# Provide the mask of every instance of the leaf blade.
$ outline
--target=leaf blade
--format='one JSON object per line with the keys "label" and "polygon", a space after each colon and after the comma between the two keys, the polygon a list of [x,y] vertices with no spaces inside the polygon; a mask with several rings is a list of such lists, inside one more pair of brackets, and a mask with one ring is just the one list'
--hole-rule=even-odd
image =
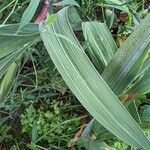
{"label": "leaf blade", "polygon": [[9,68],[2,81],[0,84],[0,99],[1,103],[2,101],[7,95],[10,91],[12,87],[12,85],[14,81],[17,71],[18,67],[16,63],[12,63]]}
{"label": "leaf blade", "polygon": [[[87,110],[93,115],[96,120],[97,120],[110,131],[129,144],[135,147],[142,147],[148,150],[150,143],[147,139],[142,132],[140,128],[130,115],[125,108],[105,82],[96,70],[90,61],[77,40],[69,24],[67,14],[72,14],[68,12],[69,7],[66,7],[59,12],[57,21],[51,25],[44,25],[42,22],[40,25],[41,36],[43,40],[48,52],[57,68],[69,87]],[[67,40],[63,38],[64,35],[70,39],[73,42],[71,43]],[[57,36],[61,33],[63,36]],[[118,111],[122,113],[119,116]],[[73,45],[77,45],[76,47]]]}
{"label": "leaf blade", "polygon": [[114,55],[117,50],[117,47],[115,42],[107,27],[104,23],[92,22],[86,22],[82,23],[83,34],[86,41],[89,43],[88,49],[87,53],[88,52],[92,61],[96,67],[98,71],[102,73],[103,70],[107,65],[111,59]]}
{"label": "leaf blade", "polygon": [[40,0],[36,0],[35,2],[35,0],[31,0],[30,4],[29,5],[23,14],[22,19],[21,17],[20,27],[18,28],[21,28],[30,22],[32,19],[40,3]]}
{"label": "leaf blade", "polygon": [[122,93],[134,79],[136,76],[140,68],[142,63],[144,62],[148,52],[147,46],[149,45],[150,39],[150,29],[149,31],[150,25],[150,13],[143,21],[137,29],[133,32],[119,49],[116,53],[115,55],[110,62],[109,62],[102,75],[104,79],[110,87],[117,95],[122,94]]}
{"label": "leaf blade", "polygon": [[74,0],[63,0],[59,2],[52,4],[55,6],[64,6],[71,5],[79,7],[81,6]]}
{"label": "leaf blade", "polygon": [[8,55],[14,51],[18,49],[23,47],[33,41],[39,37],[39,34],[38,25],[34,24],[29,24],[24,27],[17,33],[17,32],[19,25],[17,24],[11,24],[13,25],[9,25],[1,26],[0,29],[0,58],[2,58]]}

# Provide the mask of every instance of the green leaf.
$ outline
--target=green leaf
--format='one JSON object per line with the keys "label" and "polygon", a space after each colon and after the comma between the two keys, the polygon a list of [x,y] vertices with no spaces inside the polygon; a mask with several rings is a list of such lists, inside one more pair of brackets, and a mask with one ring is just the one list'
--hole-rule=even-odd
{"label": "green leaf", "polygon": [[139,96],[143,94],[149,93],[150,91],[150,69],[148,69],[142,76],[132,87],[127,90],[125,94],[128,95],[132,95],[130,94],[134,95],[133,94],[136,96]]}
{"label": "green leaf", "polygon": [[141,115],[142,127],[143,128],[146,130],[150,130],[150,105],[145,105],[143,106],[142,107],[140,113]]}
{"label": "green leaf", "polygon": [[105,142],[101,142],[97,140],[93,140],[95,141],[90,141],[89,146],[89,150],[106,150],[104,149],[108,150],[106,149],[110,150],[114,150],[112,148],[108,146]]}
{"label": "green leaf", "polygon": [[119,0],[105,0],[105,3],[101,4],[102,3],[98,4],[98,5],[102,7],[110,7],[118,9],[127,13],[129,13],[129,9],[128,8],[125,4],[125,3]]}
{"label": "green leaf", "polygon": [[92,119],[87,125],[82,134],[81,137],[86,138],[88,138],[92,136],[93,134],[96,138],[97,139],[101,139],[99,140],[104,141],[106,139],[108,140],[114,138],[114,135],[107,130],[107,129],[94,119]]}
{"label": "green leaf", "polygon": [[30,144],[25,145],[28,146],[26,147],[32,150],[39,150],[39,149],[36,144],[32,143]]}
{"label": "green leaf", "polygon": [[[141,116],[144,117],[150,117],[150,105],[144,105],[141,110]],[[150,123],[150,120],[149,121]]]}
{"label": "green leaf", "polygon": [[17,58],[20,57],[25,50],[26,49],[19,49],[9,55],[2,59],[0,59],[0,79],[1,79],[8,69],[11,64],[16,61]]}
{"label": "green leaf", "polygon": [[105,10],[106,12],[106,23],[109,29],[111,29],[113,25],[114,21],[116,21],[116,19],[117,19],[115,14],[114,11],[114,10],[107,9]]}
{"label": "green leaf", "polygon": [[104,79],[110,87],[117,95],[122,94],[122,93],[135,78],[142,64],[145,60],[148,53],[148,49],[147,48],[150,42],[150,13],[142,22],[133,32],[124,43],[122,47],[117,51],[115,55],[110,62],[109,62],[102,75]]}
{"label": "green leaf", "polygon": [[[148,70],[149,68],[150,70],[150,56],[148,57],[147,58],[144,62],[142,66],[137,75],[138,76],[140,76],[144,74],[144,72]],[[150,49],[149,50],[150,52]]]}
{"label": "green leaf", "polygon": [[82,131],[81,137],[86,137],[90,135],[95,121],[93,118],[87,125],[83,132]]}
{"label": "green leaf", "polygon": [[5,100],[3,99],[7,96],[11,89],[14,82],[15,76],[16,78],[17,69],[18,67],[16,63],[12,63],[8,69],[7,73],[5,75],[0,84],[0,101]]}
{"label": "green leaf", "polygon": [[21,28],[28,24],[32,19],[34,15],[35,14],[38,7],[40,3],[40,0],[31,0],[30,4],[29,5],[23,14],[21,20],[19,29],[20,28]]}
{"label": "green leaf", "polygon": [[8,120],[10,116],[7,116],[2,118],[1,116],[0,121],[0,126],[4,125],[2,124],[4,123]]}
{"label": "green leaf", "polygon": [[119,0],[104,0],[106,1],[108,5],[111,5],[109,6],[123,11],[129,13],[129,9],[128,8],[125,4],[125,3]]}
{"label": "green leaf", "polygon": [[[148,52],[148,57],[147,58],[142,65],[142,66],[137,75],[137,77],[138,77],[144,74],[144,72],[150,68],[150,56]],[[150,42],[149,45],[147,47],[147,51],[150,52]]]}
{"label": "green leaf", "polygon": [[88,53],[94,65],[101,74],[102,72],[109,62],[114,55],[117,50],[117,47],[115,42],[107,27],[104,23],[92,22],[84,22],[86,23],[82,23],[83,32],[85,40],[87,41],[89,46],[88,47]]}
{"label": "green leaf", "polygon": [[3,35],[12,35],[16,36],[19,35],[17,36],[25,35],[23,36],[34,35],[39,34],[38,24],[30,23],[26,25],[22,28],[20,30],[19,28],[19,24],[14,24],[0,25],[0,34]]}
{"label": "green leaf", "polygon": [[123,2],[120,0],[105,0],[107,3],[119,5],[123,5]]}
{"label": "green leaf", "polygon": [[55,14],[50,14],[52,15],[48,14],[46,20],[44,21],[48,24],[49,24],[53,23],[57,18],[57,15]]}
{"label": "green leaf", "polygon": [[79,7],[81,6],[74,0],[63,0],[59,2],[52,4],[55,6],[64,6],[71,5]]}
{"label": "green leaf", "polygon": [[125,95],[129,96],[130,95],[134,95],[133,98],[139,97],[140,95],[149,93],[150,91],[150,81],[149,77],[150,73],[150,63],[149,50],[150,50],[148,45],[148,56],[144,62],[136,77],[137,77],[136,82],[135,80],[124,94]]}
{"label": "green leaf", "polygon": [[10,25],[0,26],[0,58],[2,58],[8,55],[14,51],[25,46],[39,37],[39,34],[38,25],[34,24],[29,24],[24,27],[19,31],[17,32],[19,25],[17,24],[14,24]]}
{"label": "green leaf", "polygon": [[141,120],[138,112],[138,108],[137,108],[135,100],[132,101],[128,104],[127,109],[131,115],[138,124],[141,124]]}
{"label": "green leaf", "polygon": [[32,142],[35,143],[35,142],[38,138],[37,124],[34,122],[33,121],[32,132]]}
{"label": "green leaf", "polygon": [[30,43],[26,45],[26,46],[16,50],[13,50],[13,52],[5,57],[4,58],[0,58],[0,80],[4,74],[5,74],[8,69],[9,66],[14,62],[21,57],[24,52],[31,46],[36,43],[40,40],[38,37],[37,39]]}
{"label": "green leaf", "polygon": [[124,141],[133,146],[139,148],[143,148],[146,150],[148,150],[150,146],[150,143],[143,133],[141,129],[131,116],[123,105],[117,97],[108,86],[92,64],[84,51],[78,41],[73,32],[69,23],[68,15],[72,16],[72,11],[76,10],[72,8],[67,7],[59,11],[57,20],[54,24],[48,25],[44,25],[44,23],[40,23],[40,27],[41,35],[48,52],[50,56],[57,68],[69,87],[78,99],[82,104],[96,120],[104,126],[104,127]]}

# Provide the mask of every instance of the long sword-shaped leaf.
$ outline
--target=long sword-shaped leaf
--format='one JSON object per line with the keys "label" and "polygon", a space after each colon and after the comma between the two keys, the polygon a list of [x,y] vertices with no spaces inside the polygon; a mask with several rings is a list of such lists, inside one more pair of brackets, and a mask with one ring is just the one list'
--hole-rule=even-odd
{"label": "long sword-shaped leaf", "polygon": [[29,5],[23,14],[22,19],[21,17],[20,28],[22,28],[23,27],[31,21],[40,3],[40,0],[31,0],[31,1]]}
{"label": "long sword-shaped leaf", "polygon": [[148,69],[141,78],[141,79],[138,80],[140,81],[136,81],[138,82],[134,84],[125,94],[131,95],[135,95],[135,97],[139,96],[140,95],[145,94],[149,92],[150,92],[150,69]]}
{"label": "long sword-shaped leaf", "polygon": [[107,27],[104,23],[92,22],[84,22],[86,23],[82,23],[83,32],[85,39],[88,43],[89,47],[88,48],[88,52],[91,59],[94,65],[100,73],[103,71],[103,70],[107,65],[112,58],[112,57],[115,53],[117,51],[117,47],[115,42]]}
{"label": "long sword-shaped leaf", "polygon": [[2,82],[0,84],[0,102],[2,102],[6,96],[7,96],[11,89],[14,82],[15,77],[17,72],[18,67],[16,63],[12,63],[9,68],[7,72],[2,80]]}
{"label": "long sword-shaped leaf", "polygon": [[37,38],[37,39],[30,43],[26,45],[26,46],[19,49],[15,50],[10,54],[3,58],[0,58],[0,80],[4,74],[5,74],[8,69],[8,68],[12,63],[16,61],[16,59],[20,58],[21,55],[31,46],[36,43],[41,39],[39,38]]}
{"label": "long sword-shaped leaf", "polygon": [[150,42],[150,13],[142,22],[139,26],[129,37],[124,43],[122,47],[117,51],[115,55],[110,62],[109,62],[102,75],[104,79],[113,91],[117,94],[121,94],[133,80],[138,72],[148,53],[148,48],[147,50],[148,45]]}
{"label": "long sword-shaped leaf", "polygon": [[8,55],[14,51],[20,48],[21,48],[26,45],[33,41],[37,38],[39,37],[38,26],[39,25],[33,24],[29,24],[23,28],[19,31],[17,32],[19,26],[18,24],[14,24],[12,25],[0,26],[0,58],[2,58]]}
{"label": "long sword-shaped leaf", "polygon": [[86,109],[90,112],[93,117],[107,129],[120,138],[129,144],[135,147],[142,148],[148,150],[150,146],[150,142],[147,139],[143,133],[140,128],[131,116],[123,105],[112,91],[108,86],[92,64],[80,45],[72,31],[71,27],[69,23],[68,15],[73,13],[67,11],[76,11],[72,8],[66,7],[59,12],[57,20],[54,24],[48,25],[41,23],[40,28],[41,36],[43,40],[49,54],[54,63],[69,87],[73,92]]}

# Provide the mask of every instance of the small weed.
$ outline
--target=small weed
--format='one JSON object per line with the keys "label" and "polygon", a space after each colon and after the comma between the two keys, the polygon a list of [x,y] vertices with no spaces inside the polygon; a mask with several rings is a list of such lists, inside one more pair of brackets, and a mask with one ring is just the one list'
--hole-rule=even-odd
{"label": "small weed", "polygon": [[[21,116],[22,132],[27,134],[29,137],[31,142],[36,143],[46,143],[51,147],[50,145],[60,146],[63,147],[67,145],[67,143],[77,130],[80,125],[80,119],[82,118],[77,118],[76,114],[74,114],[70,111],[68,111],[69,105],[67,106],[62,103],[58,102],[55,100],[46,100],[44,105],[38,104],[40,108],[36,108],[32,105],[31,105],[23,112]],[[53,142],[56,140],[57,138],[57,142]],[[46,109],[45,105],[47,105]],[[72,117],[71,114],[74,115]]]}

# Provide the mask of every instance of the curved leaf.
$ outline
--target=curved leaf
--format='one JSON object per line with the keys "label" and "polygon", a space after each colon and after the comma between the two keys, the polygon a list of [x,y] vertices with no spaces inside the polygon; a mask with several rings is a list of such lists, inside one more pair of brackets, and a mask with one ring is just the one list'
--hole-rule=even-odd
{"label": "curved leaf", "polygon": [[86,109],[90,112],[93,117],[107,129],[124,141],[131,145],[135,147],[142,148],[148,150],[150,146],[150,143],[141,130],[141,129],[134,120],[120,101],[117,97],[108,86],[92,64],[79,43],[73,32],[69,23],[68,15],[71,15],[73,10],[75,9],[67,7],[59,11],[57,21],[53,24],[47,25],[41,22],[40,26],[41,36],[43,40],[48,52],[50,56],[57,68],[69,87],[73,92],[78,99]]}

